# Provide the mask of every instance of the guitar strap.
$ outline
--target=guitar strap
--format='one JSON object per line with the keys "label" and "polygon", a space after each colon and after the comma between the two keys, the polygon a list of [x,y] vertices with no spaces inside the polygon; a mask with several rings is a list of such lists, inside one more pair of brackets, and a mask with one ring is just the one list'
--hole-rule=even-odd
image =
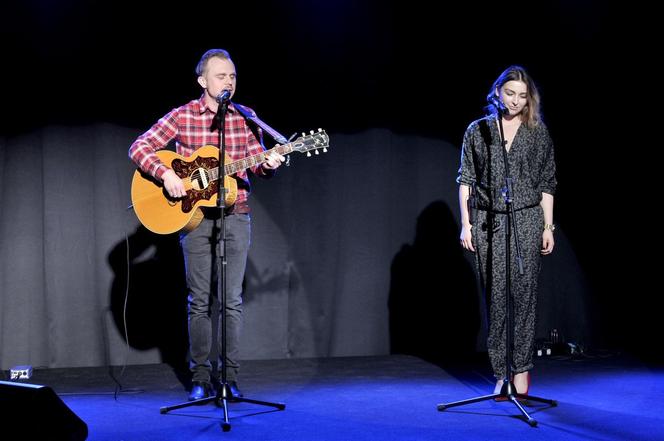
{"label": "guitar strap", "polygon": [[287,144],[288,142],[287,138],[286,138],[277,131],[258,118],[256,114],[248,108],[242,105],[232,102],[233,106],[247,119],[252,121],[260,127],[266,132],[276,141],[280,144]]}

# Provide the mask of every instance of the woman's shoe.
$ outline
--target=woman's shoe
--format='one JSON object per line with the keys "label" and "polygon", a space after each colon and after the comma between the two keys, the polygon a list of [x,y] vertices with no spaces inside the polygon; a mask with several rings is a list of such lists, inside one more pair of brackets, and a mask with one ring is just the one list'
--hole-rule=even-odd
{"label": "woman's shoe", "polygon": [[[516,392],[519,394],[527,395],[529,390],[531,381],[531,377],[529,371],[525,372],[517,375],[526,374],[526,379],[525,390],[520,390],[520,388],[516,385],[516,381],[515,380],[515,384]],[[526,399],[517,397],[518,401],[527,401]],[[516,376],[515,377],[516,380]]]}

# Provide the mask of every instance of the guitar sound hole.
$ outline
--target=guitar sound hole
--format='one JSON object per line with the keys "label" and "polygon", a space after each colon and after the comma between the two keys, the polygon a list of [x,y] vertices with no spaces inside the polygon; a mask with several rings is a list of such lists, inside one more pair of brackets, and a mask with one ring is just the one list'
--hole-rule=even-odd
{"label": "guitar sound hole", "polygon": [[191,175],[192,188],[198,191],[204,190],[209,186],[210,182],[210,178],[209,174],[207,170],[203,168],[197,168]]}

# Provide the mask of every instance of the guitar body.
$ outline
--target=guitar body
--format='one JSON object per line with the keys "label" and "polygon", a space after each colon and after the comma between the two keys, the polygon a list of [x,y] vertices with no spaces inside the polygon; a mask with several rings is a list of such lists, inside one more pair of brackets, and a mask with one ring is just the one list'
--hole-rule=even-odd
{"label": "guitar body", "polygon": [[[198,149],[190,157],[184,157],[174,152],[166,150],[155,152],[162,162],[173,170],[183,181],[186,191],[186,197],[175,199],[170,197],[161,182],[138,170],[134,173],[131,190],[131,198],[135,212],[141,223],[150,230],[159,234],[167,234],[179,231],[189,232],[196,228],[204,218],[200,207],[216,207],[218,195],[218,181],[212,176],[211,171],[218,168],[218,157],[219,151],[216,147],[207,145]],[[226,197],[224,203],[226,207],[233,205],[237,197],[237,182],[233,176],[224,176],[224,185],[226,192]],[[226,154],[225,160],[227,164],[232,161]]]}

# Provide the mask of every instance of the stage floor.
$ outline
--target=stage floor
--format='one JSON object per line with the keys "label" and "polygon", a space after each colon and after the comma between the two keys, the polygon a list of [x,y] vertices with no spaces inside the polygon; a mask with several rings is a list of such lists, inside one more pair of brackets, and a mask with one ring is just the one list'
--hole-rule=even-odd
{"label": "stage floor", "polygon": [[[531,391],[533,395],[558,400],[558,407],[536,404],[525,407],[538,422],[538,427],[532,428],[521,419],[513,403],[486,401],[439,412],[435,405],[492,393],[493,383],[485,363],[465,368],[441,368],[415,357],[393,356],[245,361],[239,384],[248,398],[285,403],[287,408],[282,411],[254,404],[234,403],[229,405],[231,432],[221,432],[222,411],[213,403],[160,413],[160,408],[186,401],[186,387],[169,365],[131,365],[124,368],[36,369],[29,383],[49,385],[88,426],[90,440],[138,441],[231,439],[254,440],[504,440],[664,440],[664,371],[624,356],[595,357],[576,360],[565,358],[541,358],[536,360]],[[123,386],[116,397],[111,371]]]}

